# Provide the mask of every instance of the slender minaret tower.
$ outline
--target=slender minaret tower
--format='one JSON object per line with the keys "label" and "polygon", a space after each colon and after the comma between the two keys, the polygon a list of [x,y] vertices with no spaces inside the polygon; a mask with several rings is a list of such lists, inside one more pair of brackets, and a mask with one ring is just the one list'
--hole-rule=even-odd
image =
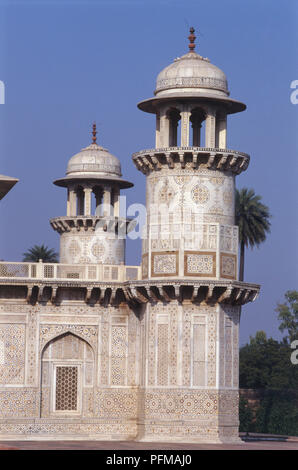
{"label": "slender minaret tower", "polygon": [[156,147],[133,154],[134,165],[146,176],[147,221],[144,229],[142,255],[142,291],[139,286],[140,299],[148,298],[143,319],[143,341],[145,354],[141,384],[143,409],[140,438],[145,440],[238,441],[238,330],[240,305],[257,298],[258,286],[237,282],[238,232],[234,217],[235,177],[248,167],[249,155],[227,148],[227,115],[245,110],[246,105],[230,98],[225,73],[195,52],[195,34],[191,27],[189,51],[159,73],[154,97],[138,103],[140,110],[156,115]]}
{"label": "slender minaret tower", "polygon": [[121,189],[132,187],[133,184],[121,178],[121,166],[119,160],[105,149],[97,144],[96,132],[96,125],[93,123],[92,144],[83,149],[69,160],[65,177],[54,182],[58,186],[67,187],[67,216],[53,218],[50,222],[52,226],[60,235],[60,263],[73,264],[98,264],[119,265],[125,263],[125,238],[128,221],[119,216],[119,198]]}

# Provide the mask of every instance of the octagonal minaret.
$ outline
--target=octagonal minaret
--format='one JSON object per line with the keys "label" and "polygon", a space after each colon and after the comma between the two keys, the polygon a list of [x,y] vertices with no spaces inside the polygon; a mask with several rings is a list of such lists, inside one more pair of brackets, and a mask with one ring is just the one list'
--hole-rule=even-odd
{"label": "octagonal minaret", "polygon": [[227,118],[229,114],[245,110],[246,105],[230,98],[225,74],[207,59],[194,52],[194,35],[191,29],[189,52],[181,57],[160,72],[157,78],[155,97],[141,102],[138,107],[142,110],[156,115],[156,145],[154,149],[141,151],[132,156],[136,165],[147,177],[147,224],[144,230],[143,253],[143,278],[170,276],[222,278],[237,279],[238,230],[234,223],[234,212],[235,176],[247,168],[249,161],[249,155],[227,148]]}
{"label": "octagonal minaret", "polygon": [[58,186],[67,187],[67,216],[53,218],[50,222],[52,226],[60,235],[60,263],[73,264],[105,264],[114,265],[125,264],[125,242],[128,220],[120,217],[119,211],[120,199],[120,189],[129,188],[134,184],[122,179],[120,160],[97,143],[96,132],[96,125],[93,123],[92,143],[70,158],[67,167],[66,176],[53,182]]}
{"label": "octagonal minaret", "polygon": [[235,177],[248,167],[249,155],[227,148],[227,118],[229,114],[245,111],[246,105],[230,98],[225,74],[208,60],[195,52],[193,27],[190,32],[189,52],[162,70],[157,77],[155,96],[138,104],[139,109],[156,115],[155,148],[139,151],[133,155],[134,164],[146,177],[146,195],[147,215],[142,244],[142,280],[135,284],[132,294],[140,302],[146,303],[142,320],[142,339],[144,354],[140,391],[143,408],[139,424],[140,438],[148,441],[209,442],[238,442],[238,372],[239,350],[238,341],[240,306],[257,298],[259,286],[239,282],[237,278],[238,252],[238,228],[235,224]]}

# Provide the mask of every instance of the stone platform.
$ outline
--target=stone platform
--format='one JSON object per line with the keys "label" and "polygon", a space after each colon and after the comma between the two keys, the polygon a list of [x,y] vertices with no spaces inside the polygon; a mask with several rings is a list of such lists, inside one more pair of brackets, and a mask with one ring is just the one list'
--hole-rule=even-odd
{"label": "stone platform", "polygon": [[150,443],[130,441],[117,442],[91,441],[0,441],[0,450],[100,450],[104,451],[108,450],[115,451],[162,450],[189,450],[193,451],[200,450],[294,450],[298,451],[298,437],[282,441],[266,441],[262,440],[251,442],[244,442],[240,444],[213,444],[161,443]]}

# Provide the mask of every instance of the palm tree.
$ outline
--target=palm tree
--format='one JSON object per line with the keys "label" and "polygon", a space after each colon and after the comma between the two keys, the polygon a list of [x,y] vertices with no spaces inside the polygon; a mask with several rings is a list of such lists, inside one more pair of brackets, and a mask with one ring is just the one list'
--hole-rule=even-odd
{"label": "palm tree", "polygon": [[40,258],[43,262],[52,263],[57,263],[58,261],[58,253],[55,252],[54,249],[50,249],[42,244],[43,245],[34,245],[33,247],[23,254],[23,261],[26,262],[39,262]]}
{"label": "palm tree", "polygon": [[243,282],[244,274],[244,261],[245,247],[251,246],[249,247],[259,246],[266,238],[266,234],[270,232],[270,224],[269,219],[271,216],[268,207],[260,202],[261,200],[261,196],[255,194],[253,189],[242,188],[241,190],[236,190],[236,197],[235,214],[236,224],[239,228],[240,257],[239,280]]}

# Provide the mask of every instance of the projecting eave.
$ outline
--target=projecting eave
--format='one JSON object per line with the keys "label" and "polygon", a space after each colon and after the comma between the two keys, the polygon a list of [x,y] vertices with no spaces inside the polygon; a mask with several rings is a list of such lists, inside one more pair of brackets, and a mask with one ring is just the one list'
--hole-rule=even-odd
{"label": "projecting eave", "polygon": [[127,181],[120,178],[115,178],[107,176],[108,177],[102,177],[91,174],[85,173],[87,174],[70,175],[60,179],[54,180],[54,184],[61,187],[68,187],[72,183],[78,184],[82,183],[86,183],[86,180],[90,181],[90,183],[97,183],[101,185],[106,184],[117,185],[120,189],[124,189],[133,187],[135,185],[132,183]]}
{"label": "projecting eave", "polygon": [[0,200],[4,197],[19,180],[15,178],[6,176],[4,175],[0,175]]}
{"label": "projecting eave", "polygon": [[158,96],[139,102],[137,106],[143,111],[150,113],[156,114],[160,104],[183,101],[190,101],[195,104],[196,102],[199,104],[203,102],[212,102],[221,103],[225,107],[228,114],[232,114],[244,111],[246,109],[246,105],[240,101],[234,100],[228,97],[217,95],[216,96],[212,94],[195,92],[182,92],[178,95],[177,93],[169,94],[162,96],[158,97]]}

